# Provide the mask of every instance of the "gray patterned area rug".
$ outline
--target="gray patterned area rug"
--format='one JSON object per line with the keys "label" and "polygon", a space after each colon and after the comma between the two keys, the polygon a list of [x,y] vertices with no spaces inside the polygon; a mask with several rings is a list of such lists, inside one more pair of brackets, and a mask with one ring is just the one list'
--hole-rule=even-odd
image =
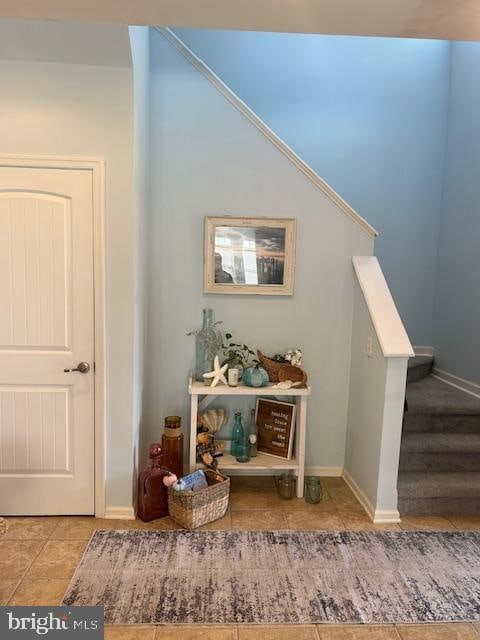
{"label": "gray patterned area rug", "polygon": [[104,605],[105,621],[112,624],[171,623],[253,623],[274,624],[305,623],[396,623],[446,621],[472,621],[480,619],[480,532],[394,532],[246,531],[95,531],[64,598],[65,605]]}

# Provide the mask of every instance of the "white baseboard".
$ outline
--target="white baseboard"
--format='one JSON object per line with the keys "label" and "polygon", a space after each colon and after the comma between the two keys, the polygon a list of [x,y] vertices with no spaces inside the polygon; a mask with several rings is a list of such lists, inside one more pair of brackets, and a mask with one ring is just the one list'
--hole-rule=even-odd
{"label": "white baseboard", "polygon": [[435,348],[430,346],[413,346],[413,350],[414,350],[416,356],[432,356],[432,358],[435,354]]}
{"label": "white baseboard", "polygon": [[371,518],[374,524],[389,523],[398,523],[401,521],[399,512],[396,509],[392,510],[383,510],[375,509],[366,495],[360,488],[356,482],[345,468],[343,471],[343,477],[345,481],[370,518]]}
{"label": "white baseboard", "polygon": [[449,373],[443,370],[433,367],[433,376],[452,386],[478,398],[480,398],[480,385],[474,383],[455,375]]}
{"label": "white baseboard", "polygon": [[343,472],[343,467],[335,467],[313,466],[305,466],[305,475],[317,476],[336,477],[341,477]]}
{"label": "white baseboard", "polygon": [[105,510],[105,518],[110,519],[135,520],[135,511],[133,506],[128,507],[114,506],[107,506]]}

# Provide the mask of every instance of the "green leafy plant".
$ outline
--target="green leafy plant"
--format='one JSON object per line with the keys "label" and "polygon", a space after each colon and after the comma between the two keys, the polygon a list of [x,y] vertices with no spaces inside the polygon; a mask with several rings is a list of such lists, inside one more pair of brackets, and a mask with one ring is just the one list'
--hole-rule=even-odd
{"label": "green leafy plant", "polygon": [[256,358],[252,358],[251,356],[255,356],[255,353],[248,345],[236,343],[232,341],[233,337],[231,333],[226,333],[224,343],[222,346],[224,357],[223,364],[227,363],[231,366],[240,365],[245,368],[251,364],[255,364],[259,362]]}

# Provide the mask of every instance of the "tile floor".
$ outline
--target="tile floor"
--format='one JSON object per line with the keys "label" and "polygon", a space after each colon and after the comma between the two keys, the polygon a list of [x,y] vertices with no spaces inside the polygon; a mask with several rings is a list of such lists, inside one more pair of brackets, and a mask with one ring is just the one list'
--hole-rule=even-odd
{"label": "tile floor", "polygon": [[[177,527],[169,517],[146,524],[140,521],[102,520],[86,517],[29,517],[23,518],[9,518],[7,533],[0,540],[0,605],[51,605],[58,604],[80,559],[93,530],[97,528],[114,529],[172,529]],[[480,529],[480,517],[453,516],[445,517],[407,517],[398,525],[373,525],[349,489],[341,478],[323,478],[324,498],[319,505],[308,505],[302,498],[283,502],[276,493],[272,478],[233,478],[229,512],[221,519],[202,529],[284,529],[413,530],[431,530]],[[176,626],[106,627],[105,640],[398,640],[480,640],[480,623],[470,624],[448,624],[363,626],[323,625],[283,626]]]}

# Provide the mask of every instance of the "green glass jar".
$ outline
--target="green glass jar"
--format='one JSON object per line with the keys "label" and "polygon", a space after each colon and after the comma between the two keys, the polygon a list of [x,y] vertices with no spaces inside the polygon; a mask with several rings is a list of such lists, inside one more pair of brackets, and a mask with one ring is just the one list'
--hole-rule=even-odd
{"label": "green glass jar", "polygon": [[320,480],[318,477],[315,477],[305,477],[305,492],[304,494],[306,503],[314,504],[318,503],[322,500],[323,492]]}

